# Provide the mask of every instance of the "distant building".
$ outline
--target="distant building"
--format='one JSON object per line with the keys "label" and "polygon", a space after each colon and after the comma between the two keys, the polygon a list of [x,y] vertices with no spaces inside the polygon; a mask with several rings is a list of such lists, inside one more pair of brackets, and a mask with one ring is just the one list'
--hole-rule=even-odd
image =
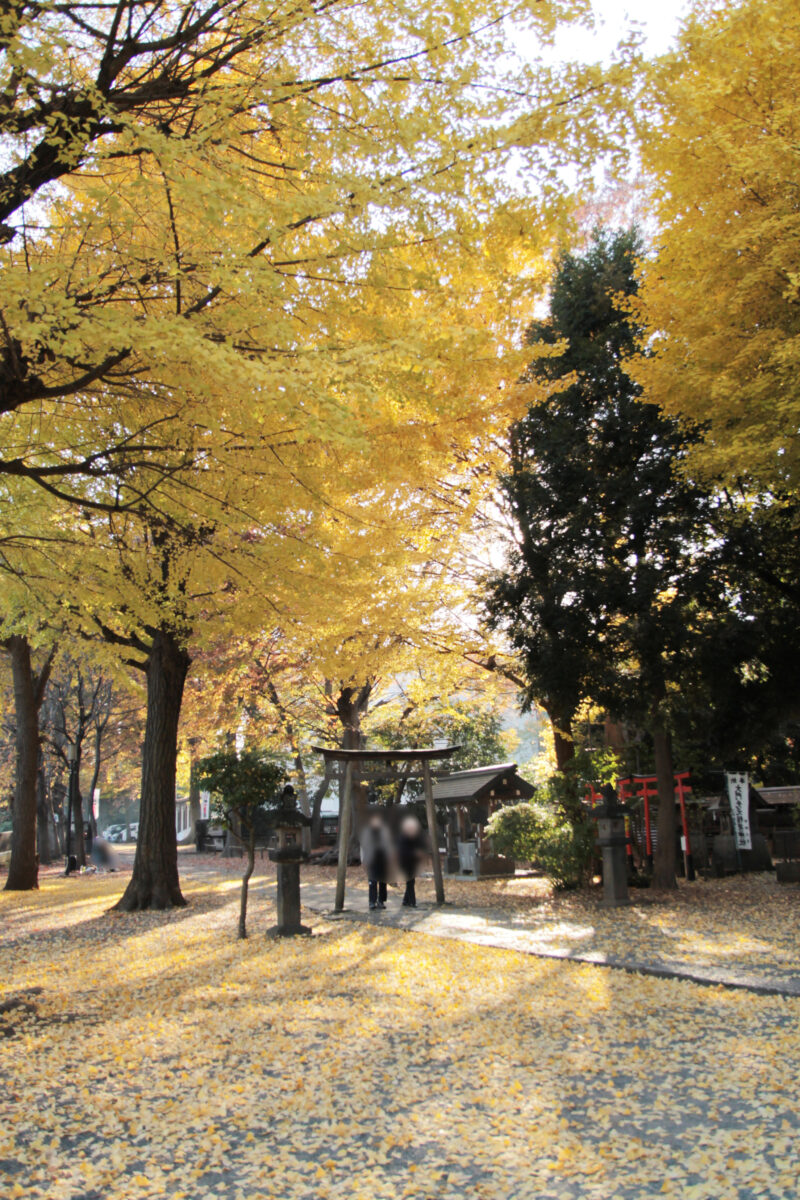
{"label": "distant building", "polygon": [[179,843],[186,842],[192,840],[194,836],[194,831],[192,825],[190,807],[190,799],[187,797],[177,797],[176,802],[175,820],[176,828],[176,835]]}

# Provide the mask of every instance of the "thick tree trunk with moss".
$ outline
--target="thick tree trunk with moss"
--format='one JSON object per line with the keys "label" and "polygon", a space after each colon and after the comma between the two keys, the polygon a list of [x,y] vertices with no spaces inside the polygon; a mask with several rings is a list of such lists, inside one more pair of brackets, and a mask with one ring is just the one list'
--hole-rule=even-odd
{"label": "thick tree trunk with moss", "polygon": [[658,795],[657,841],[654,859],[653,887],[672,890],[676,888],[676,839],[677,831],[675,801],[674,772],[670,732],[659,722],[652,728]]}
{"label": "thick tree trunk with moss", "polygon": [[160,909],[185,905],[179,882],[175,812],[176,769],[179,722],[184,686],[190,660],[188,653],[172,630],[161,627],[154,635],[147,662],[147,710],[142,762],[141,802],[138,837],[132,877],[124,894],[115,908],[125,911],[153,908]]}

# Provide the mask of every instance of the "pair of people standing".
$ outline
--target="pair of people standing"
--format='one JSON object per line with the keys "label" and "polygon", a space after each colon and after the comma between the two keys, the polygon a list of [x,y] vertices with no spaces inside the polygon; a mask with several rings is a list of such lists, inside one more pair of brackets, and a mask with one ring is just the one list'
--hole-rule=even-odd
{"label": "pair of people standing", "polygon": [[388,826],[381,814],[376,813],[369,820],[360,836],[361,859],[367,874],[369,889],[369,906],[371,910],[386,908],[388,882],[393,881],[395,862],[407,882],[402,904],[407,907],[416,907],[415,881],[422,858],[426,850],[425,840],[421,825],[416,816],[408,815],[403,818],[396,841],[392,839]]}

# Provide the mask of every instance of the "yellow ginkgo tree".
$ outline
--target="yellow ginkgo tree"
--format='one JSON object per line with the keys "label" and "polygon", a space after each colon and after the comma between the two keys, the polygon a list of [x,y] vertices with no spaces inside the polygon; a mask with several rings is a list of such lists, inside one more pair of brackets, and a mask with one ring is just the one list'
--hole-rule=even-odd
{"label": "yellow ginkgo tree", "polygon": [[[484,274],[469,307],[493,307],[510,243],[541,223],[525,216],[507,169],[533,170],[540,199],[554,191],[558,161],[600,140],[601,76],[596,70],[520,63],[512,42],[525,32],[546,39],[560,19],[573,19],[587,8],[576,0],[520,4],[511,17],[501,3],[451,0],[441,3],[263,5],[258,1],[208,6],[123,0],[107,9],[77,4],[14,5],[5,23],[0,82],[5,98],[0,119],[8,170],[0,179],[0,219],[6,222],[0,265],[2,285],[0,413],[56,407],[70,447],[69,422],[91,399],[140,384],[148,372],[173,390],[173,406],[161,399],[159,414],[172,413],[175,393],[226,378],[228,394],[267,389],[273,407],[319,423],[341,437],[351,430],[357,399],[371,408],[370,381],[375,360],[386,353],[424,368],[433,346],[417,327],[375,322],[376,297],[443,290],[467,295],[458,282],[473,261]],[[14,470],[37,479],[49,433],[33,430],[31,453],[15,456]],[[114,436],[85,452],[117,458],[120,447]],[[130,404],[138,419],[126,431],[152,427]],[[346,405],[341,391],[355,381]],[[73,472],[87,463],[74,455]]]}
{"label": "yellow ginkgo tree", "polygon": [[[514,10],[473,0],[363,4],[195,6],[131,2],[107,10],[58,5],[16,10],[6,23],[2,78],[10,174],[4,180],[0,389],[0,473],[65,510],[84,576],[77,605],[66,574],[53,585],[57,603],[70,588],[69,617],[125,646],[147,672],[149,713],[144,752],[141,839],[127,906],[180,902],[169,815],[174,802],[175,735],[190,646],[218,618],[250,627],[264,610],[303,611],[309,594],[312,621],[334,606],[341,573],[331,568],[347,529],[349,556],[376,562],[372,587],[391,587],[406,547],[397,530],[414,529],[409,570],[419,569],[422,526],[438,518],[427,498],[470,486],[470,461],[514,412],[520,298],[534,297],[536,265],[561,213],[559,165],[603,144],[603,75],[598,69],[519,62],[514,40],[525,31],[547,39],[559,20],[582,16],[582,3],[525,3]],[[511,167],[535,180],[536,204],[524,199]],[[379,644],[393,633],[391,625],[369,631]]]}
{"label": "yellow ginkgo tree", "polygon": [[798,140],[800,136],[800,10],[794,0],[705,0],[694,5],[674,52],[656,61],[646,76],[640,150],[651,183],[657,222],[656,253],[642,264],[643,281],[637,308],[650,331],[648,354],[633,367],[649,398],[671,412],[708,424],[708,436],[695,458],[709,473],[777,489],[796,488],[800,480],[800,214],[798,202]]}

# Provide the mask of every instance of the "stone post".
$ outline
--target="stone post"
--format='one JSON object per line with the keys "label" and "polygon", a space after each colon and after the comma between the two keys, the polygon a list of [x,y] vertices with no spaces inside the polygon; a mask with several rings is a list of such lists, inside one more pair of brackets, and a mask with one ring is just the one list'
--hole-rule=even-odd
{"label": "stone post", "polygon": [[613,908],[629,905],[626,852],[627,840],[625,829],[625,810],[618,802],[614,788],[608,785],[603,789],[603,803],[594,810],[598,820],[598,844],[602,850],[603,868],[603,908]]}
{"label": "stone post", "polygon": [[277,837],[277,846],[269,850],[269,857],[277,866],[277,924],[267,932],[272,935],[287,936],[310,935],[312,930],[301,923],[300,864],[309,857],[302,844],[302,829],[311,823],[309,818],[297,810],[294,789],[288,784],[283,793],[281,809],[276,817],[275,830]]}

